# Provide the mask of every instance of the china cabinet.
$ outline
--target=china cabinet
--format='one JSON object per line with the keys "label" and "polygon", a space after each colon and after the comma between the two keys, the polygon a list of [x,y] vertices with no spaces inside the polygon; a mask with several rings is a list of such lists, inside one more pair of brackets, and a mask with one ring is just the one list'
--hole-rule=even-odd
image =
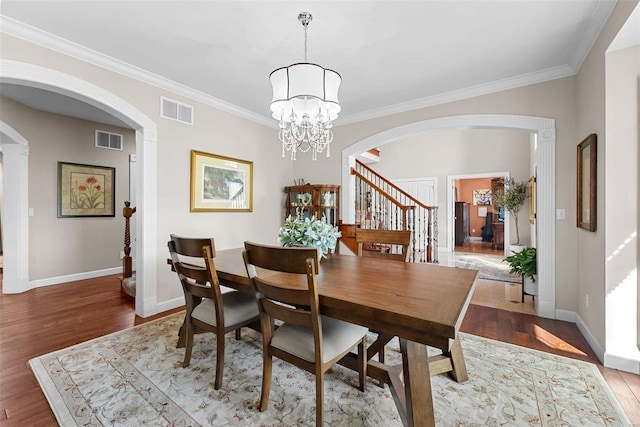
{"label": "china cabinet", "polygon": [[294,215],[294,217],[298,211],[304,218],[314,216],[320,220],[324,215],[329,223],[337,227],[340,214],[339,206],[340,202],[340,185],[309,184],[311,185],[289,186],[285,188],[286,197],[285,208],[285,216]]}

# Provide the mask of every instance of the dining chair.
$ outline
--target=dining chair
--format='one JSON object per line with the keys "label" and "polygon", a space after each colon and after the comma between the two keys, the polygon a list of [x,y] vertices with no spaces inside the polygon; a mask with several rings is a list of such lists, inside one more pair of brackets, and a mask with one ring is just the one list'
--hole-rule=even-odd
{"label": "dining chair", "polygon": [[356,228],[356,241],[358,245],[358,256],[365,256],[382,258],[402,261],[407,262],[409,253],[408,250],[411,242],[411,231],[407,230],[392,230],[372,229]]}
{"label": "dining chair", "polygon": [[[263,373],[260,410],[266,411],[268,403],[272,373],[272,357],[274,356],[316,375],[316,426],[323,426],[323,405],[324,373],[357,346],[358,348],[357,363],[359,374],[359,389],[364,392],[367,366],[365,341],[367,328],[321,315],[319,309],[319,300],[316,278],[319,267],[318,252],[316,248],[280,247],[268,246],[245,242],[245,250],[243,256],[248,275],[255,290],[259,308],[263,342]],[[292,273],[278,276],[273,272]],[[274,328],[275,320],[281,321],[278,327]]]}
{"label": "dining chair", "polygon": [[[356,240],[358,247],[358,256],[363,256],[388,259],[398,261],[407,262],[409,253],[408,250],[411,242],[411,231],[405,230],[394,230],[370,229],[356,228]],[[386,346],[383,346],[378,353],[378,359],[380,363],[385,363],[386,357]],[[371,330],[375,333],[379,332]]]}
{"label": "dining chair", "polygon": [[186,306],[185,320],[180,333],[178,348],[183,343],[186,349],[182,367],[189,367],[192,352],[194,333],[213,332],[216,336],[216,370],[214,388],[219,389],[222,384],[224,364],[225,334],[234,330],[236,339],[240,339],[241,328],[259,322],[258,307],[254,296],[237,291],[222,292],[215,266],[215,246],[213,238],[185,238],[171,234],[168,245],[173,267],[177,273],[183,288]]}

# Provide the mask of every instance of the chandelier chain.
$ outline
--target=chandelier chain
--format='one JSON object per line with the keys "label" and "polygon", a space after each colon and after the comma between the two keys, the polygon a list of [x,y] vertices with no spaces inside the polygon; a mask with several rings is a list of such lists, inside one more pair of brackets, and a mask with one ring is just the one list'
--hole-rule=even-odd
{"label": "chandelier chain", "polygon": [[305,24],[304,29],[304,62],[308,62],[307,57],[307,27]]}

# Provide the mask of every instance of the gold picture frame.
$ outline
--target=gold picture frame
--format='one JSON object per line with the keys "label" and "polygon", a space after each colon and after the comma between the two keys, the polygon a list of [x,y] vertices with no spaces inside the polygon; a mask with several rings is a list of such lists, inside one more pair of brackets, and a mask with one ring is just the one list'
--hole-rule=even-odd
{"label": "gold picture frame", "polygon": [[58,161],[58,179],[57,218],[80,217],[115,217],[115,168],[100,166],[62,162]]}
{"label": "gold picture frame", "polygon": [[528,189],[529,193],[528,204],[529,222],[534,225],[536,216],[536,200],[535,187],[536,179],[533,175],[528,182]]}
{"label": "gold picture frame", "polygon": [[213,154],[199,151],[191,150],[190,212],[210,212],[221,211],[252,212],[253,162]]}
{"label": "gold picture frame", "polygon": [[577,147],[577,227],[593,232],[596,231],[597,189],[597,138],[596,134],[591,134],[580,143]]}

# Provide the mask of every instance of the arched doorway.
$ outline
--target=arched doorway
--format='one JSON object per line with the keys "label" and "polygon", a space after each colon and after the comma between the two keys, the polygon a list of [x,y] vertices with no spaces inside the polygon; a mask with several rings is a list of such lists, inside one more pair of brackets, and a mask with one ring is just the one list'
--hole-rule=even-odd
{"label": "arched doorway", "polygon": [[[85,102],[118,118],[135,130],[136,136],[136,151],[138,171],[137,194],[138,205],[137,214],[137,273],[136,314],[144,317],[154,314],[157,308],[156,293],[156,277],[157,239],[156,235],[157,213],[157,137],[156,124],[142,112],[121,98],[93,84],[73,76],[41,66],[3,59],[0,62],[0,82],[44,89]],[[4,194],[21,201],[15,206],[20,206],[28,200],[28,188],[20,194]],[[28,224],[28,210],[16,212],[16,218]],[[28,270],[28,252],[27,250],[24,268]],[[25,289],[21,283],[20,292],[28,290],[28,282]],[[9,193],[16,192],[17,188],[8,188]],[[7,205],[5,211],[15,207]],[[21,242],[26,237],[20,236]]]}
{"label": "arched doorway", "polygon": [[3,293],[18,293],[27,290],[29,285],[28,260],[28,184],[28,143],[26,139],[10,126],[0,120],[0,144],[3,156],[3,235]]}
{"label": "arched doorway", "polygon": [[368,137],[345,148],[342,153],[342,186],[345,190],[342,196],[342,206],[346,206],[344,213],[346,222],[355,222],[354,179],[349,170],[355,163],[355,157],[362,152],[414,135],[437,130],[450,129],[494,129],[525,130],[534,134],[537,142],[535,163],[537,167],[537,217],[538,234],[537,245],[539,294],[536,303],[537,314],[542,317],[555,318],[555,201],[555,120],[551,119],[529,116],[490,114],[479,114],[444,117],[426,120],[390,129]]}

